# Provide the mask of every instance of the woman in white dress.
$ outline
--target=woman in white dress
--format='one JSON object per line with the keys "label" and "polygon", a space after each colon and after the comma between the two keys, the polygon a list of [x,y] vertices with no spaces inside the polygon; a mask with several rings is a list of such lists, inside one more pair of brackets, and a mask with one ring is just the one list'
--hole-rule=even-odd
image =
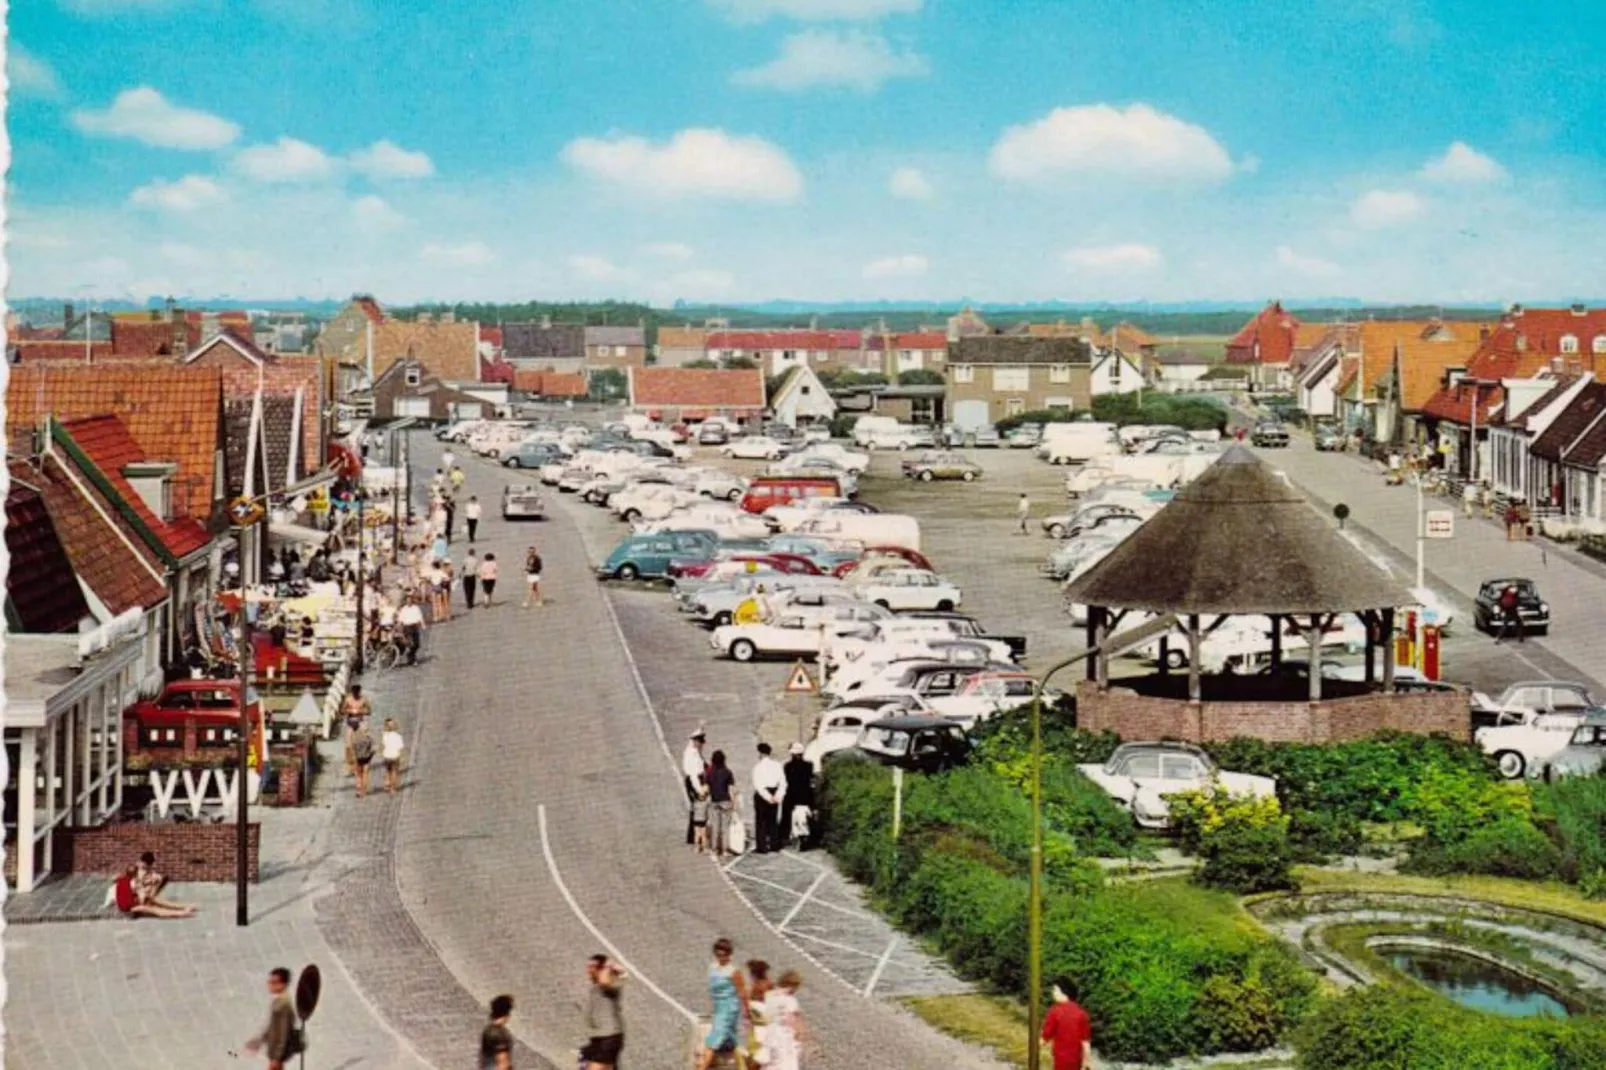
{"label": "woman in white dress", "polygon": [[780,978],[777,986],[765,998],[766,1044],[770,1057],[765,1070],[800,1070],[802,1063],[802,1050],[806,1034],[796,994],[801,985],[801,978],[796,970],[787,970]]}

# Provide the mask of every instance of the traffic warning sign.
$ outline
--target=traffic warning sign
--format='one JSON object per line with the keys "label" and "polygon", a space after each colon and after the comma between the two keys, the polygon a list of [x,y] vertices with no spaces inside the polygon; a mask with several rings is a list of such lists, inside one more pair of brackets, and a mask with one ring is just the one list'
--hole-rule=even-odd
{"label": "traffic warning sign", "polygon": [[802,661],[797,661],[794,666],[785,688],[786,693],[815,693],[817,688],[805,665]]}

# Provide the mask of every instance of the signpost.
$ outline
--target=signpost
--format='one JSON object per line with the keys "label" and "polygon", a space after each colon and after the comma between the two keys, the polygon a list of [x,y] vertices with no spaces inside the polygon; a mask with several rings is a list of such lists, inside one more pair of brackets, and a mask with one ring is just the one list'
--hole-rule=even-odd
{"label": "signpost", "polygon": [[297,981],[294,1002],[297,1015],[301,1022],[302,1044],[300,1063],[303,1070],[305,1065],[306,1031],[306,1022],[313,1014],[318,1004],[321,993],[321,972],[316,964],[308,964],[302,971]]}
{"label": "signpost", "polygon": [[1433,510],[1425,513],[1425,537],[1429,539],[1446,539],[1453,538],[1455,514],[1450,510]]}
{"label": "signpost", "polygon": [[795,664],[785,687],[786,694],[814,694],[818,690],[803,661],[799,660]]}

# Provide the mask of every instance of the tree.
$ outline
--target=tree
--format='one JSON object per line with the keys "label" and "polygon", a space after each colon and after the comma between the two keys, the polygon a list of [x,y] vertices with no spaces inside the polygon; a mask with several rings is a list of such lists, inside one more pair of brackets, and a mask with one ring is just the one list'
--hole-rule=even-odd
{"label": "tree", "polygon": [[724,366],[729,369],[754,370],[757,366],[751,357],[738,356],[727,359]]}
{"label": "tree", "polygon": [[691,361],[683,365],[685,368],[706,370],[719,368],[719,364],[712,360],[704,358]]}
{"label": "tree", "polygon": [[624,371],[614,368],[602,368],[592,372],[589,379],[588,396],[594,401],[607,401],[625,397],[628,387],[628,381]]}
{"label": "tree", "polygon": [[900,372],[897,377],[898,384],[907,386],[920,385],[943,385],[945,380],[942,374],[934,370],[921,368]]}

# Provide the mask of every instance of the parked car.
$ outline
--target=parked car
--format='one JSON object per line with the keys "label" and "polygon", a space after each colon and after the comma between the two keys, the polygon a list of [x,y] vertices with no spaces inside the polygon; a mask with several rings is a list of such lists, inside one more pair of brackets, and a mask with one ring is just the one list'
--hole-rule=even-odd
{"label": "parked car", "polygon": [[1314,448],[1318,451],[1339,451],[1343,449],[1347,438],[1336,425],[1323,423],[1316,428],[1313,435]]}
{"label": "parked car", "polygon": [[1170,823],[1167,796],[1184,791],[1208,789],[1215,784],[1232,794],[1265,797],[1275,797],[1276,781],[1272,778],[1221,770],[1201,748],[1180,742],[1142,742],[1120,744],[1105,763],[1077,765],[1079,770],[1123,806],[1130,810],[1139,826],[1154,829],[1164,828]]}
{"label": "parked car", "polygon": [[772,437],[764,435],[748,435],[730,442],[721,448],[721,453],[727,457],[745,459],[778,460],[787,454],[787,447]]}
{"label": "parked car", "polygon": [[1499,603],[1506,588],[1515,586],[1518,599],[1518,613],[1526,633],[1541,635],[1548,634],[1550,623],[1550,608],[1541,596],[1533,581],[1525,578],[1506,578],[1486,581],[1480,587],[1474,602],[1474,624],[1478,630],[1493,633],[1499,629],[1503,613]]}
{"label": "parked car", "polygon": [[629,581],[644,578],[659,578],[667,576],[671,561],[712,545],[716,541],[709,531],[686,531],[682,530],[629,537],[619,544],[596,570],[597,578]]}
{"label": "parked car", "polygon": [[958,637],[1004,643],[1014,661],[1023,661],[1027,653],[1027,638],[1023,635],[996,635],[989,632],[973,617],[956,611],[928,610],[915,610],[900,614],[900,619],[939,621],[945,623]]}
{"label": "parked car", "polygon": [[746,624],[734,624],[716,627],[710,635],[710,645],[719,653],[739,662],[749,662],[759,658],[781,657],[814,660],[819,656],[823,629],[839,634],[854,630],[863,623],[852,618],[819,620],[802,613],[783,613],[773,622]]}
{"label": "parked car", "polygon": [[700,496],[734,502],[739,502],[747,488],[747,481],[721,472],[709,471],[699,476],[693,488]]}
{"label": "parked car", "polygon": [[795,474],[780,476],[761,476],[750,480],[740,501],[743,511],[754,514],[761,514],[776,506],[784,506],[802,499],[835,498],[844,497],[841,485],[835,475]]}
{"label": "parked car", "polygon": [[972,445],[976,448],[998,448],[1002,440],[995,426],[986,425],[975,430],[971,436]]}
{"label": "parked car", "polygon": [[723,424],[705,424],[698,429],[696,440],[699,446],[724,446],[729,440],[729,436]]}
{"label": "parked car", "polygon": [[926,715],[906,715],[876,720],[865,726],[853,751],[886,765],[924,773],[935,773],[964,764],[969,758],[972,746],[962,726],[950,720]]}
{"label": "parked car", "polygon": [[1563,776],[1590,776],[1598,774],[1606,764],[1606,717],[1590,717],[1576,728],[1566,746],[1544,763],[1537,774],[1547,781]]}
{"label": "parked car", "polygon": [[1546,764],[1567,747],[1574,733],[1588,718],[1582,713],[1539,713],[1523,708],[1498,713],[1495,725],[1475,730],[1474,738],[1482,750],[1493,758],[1500,775],[1508,779],[1520,779],[1527,775],[1536,775]]}
{"label": "parked car", "polygon": [[1034,449],[1042,442],[1042,430],[1039,425],[1031,424],[1023,424],[1006,433],[1003,437],[1002,443],[1004,447],[1015,449]]}
{"label": "parked car", "polygon": [[877,720],[914,713],[926,713],[923,702],[916,696],[902,695],[898,696],[872,696],[824,711],[821,715],[812,740],[806,745],[803,757],[819,770],[826,755],[855,747],[866,724]]}
{"label": "parked car", "polygon": [[1290,440],[1287,430],[1281,423],[1274,421],[1262,421],[1253,428],[1250,437],[1250,441],[1253,446],[1264,448],[1284,448],[1288,446]]}
{"label": "parked car", "polygon": [[983,470],[979,465],[959,454],[948,452],[923,453],[913,459],[905,461],[902,466],[904,476],[926,482],[937,480],[961,480],[969,483],[982,476]]}
{"label": "parked car", "polygon": [[1500,714],[1524,711],[1540,714],[1556,713],[1577,716],[1606,713],[1583,684],[1558,680],[1516,682],[1510,685],[1496,698],[1475,690],[1471,696],[1472,722],[1475,728],[1492,726],[1501,723]]}
{"label": "parked car", "polygon": [[835,462],[840,466],[858,475],[866,471],[869,466],[870,458],[868,453],[852,450],[840,444],[828,442],[812,442],[799,452],[795,457],[823,457]]}
{"label": "parked car", "polygon": [[954,610],[961,604],[962,594],[957,586],[928,571],[904,568],[892,570],[857,588],[860,597],[867,601],[895,610],[937,609],[942,610]]}
{"label": "parked car", "polygon": [[517,519],[544,519],[545,515],[544,501],[535,484],[509,484],[504,487],[501,500],[501,515],[504,520]]}

